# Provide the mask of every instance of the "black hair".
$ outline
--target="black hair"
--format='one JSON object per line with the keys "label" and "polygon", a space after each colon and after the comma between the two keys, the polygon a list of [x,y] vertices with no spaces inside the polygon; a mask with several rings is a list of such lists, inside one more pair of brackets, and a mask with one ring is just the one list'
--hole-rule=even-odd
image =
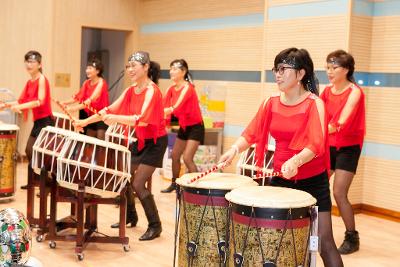
{"label": "black hair", "polygon": [[[39,64],[40,64],[42,60],[42,56],[39,52],[34,50],[31,50],[29,51],[25,54],[24,59],[25,62],[29,60],[30,59],[36,60]],[[40,66],[39,71],[42,72],[42,67],[41,68]]]}
{"label": "black hair", "polygon": [[348,70],[346,77],[348,81],[355,83],[354,74],[355,67],[355,62],[354,58],[351,54],[346,52],[346,51],[339,49],[328,54],[326,61],[327,63],[331,63],[333,62],[341,67],[342,67]]}
{"label": "black hair", "polygon": [[148,77],[156,84],[158,84],[158,81],[160,77],[161,72],[160,69],[160,64],[154,61],[150,61],[148,73]]}
{"label": "black hair", "polygon": [[192,75],[189,70],[189,68],[187,62],[183,59],[175,59],[170,63],[170,67],[171,67],[175,64],[181,65],[180,66],[179,68],[184,71],[185,71],[184,79],[189,82],[193,84],[193,79]]}
{"label": "black hair", "polygon": [[277,68],[279,63],[290,62],[294,65],[294,67],[298,72],[302,69],[306,72],[302,79],[301,82],[304,88],[309,91],[319,96],[318,84],[318,80],[315,75],[313,62],[307,50],[303,49],[300,49],[292,47],[284,50],[279,53],[275,58],[274,63],[274,68]]}
{"label": "black hair", "polygon": [[102,73],[103,75],[104,67],[102,63],[99,59],[95,58],[93,58],[88,61],[86,66],[91,66],[95,68],[95,69],[99,71],[98,76],[103,78]]}

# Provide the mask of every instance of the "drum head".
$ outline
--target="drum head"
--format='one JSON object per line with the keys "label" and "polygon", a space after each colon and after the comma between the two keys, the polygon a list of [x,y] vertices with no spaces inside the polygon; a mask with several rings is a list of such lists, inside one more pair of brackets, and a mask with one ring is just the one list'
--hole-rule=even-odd
{"label": "drum head", "polygon": [[295,208],[308,207],[316,204],[316,200],[313,196],[306,192],[298,190],[286,188],[269,186],[250,187],[246,186],[246,187],[237,188],[226,194],[225,198],[229,201],[240,205],[257,207],[264,208]]}
{"label": "drum head", "polygon": [[197,177],[200,173],[187,173],[180,178],[176,181],[179,185],[192,188],[209,189],[231,190],[243,186],[257,186],[258,184],[249,177],[230,173],[211,173],[190,184],[187,183],[193,178]]}
{"label": "drum head", "polygon": [[2,124],[1,122],[0,127],[0,131],[18,131],[19,129],[20,128],[16,125],[12,124]]}

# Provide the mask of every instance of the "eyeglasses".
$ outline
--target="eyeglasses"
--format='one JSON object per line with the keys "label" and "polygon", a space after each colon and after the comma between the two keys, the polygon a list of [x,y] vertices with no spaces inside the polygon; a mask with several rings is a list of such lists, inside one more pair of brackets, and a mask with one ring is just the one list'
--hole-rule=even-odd
{"label": "eyeglasses", "polygon": [[276,75],[278,72],[281,75],[283,75],[286,69],[296,69],[296,68],[289,66],[280,66],[277,68],[272,68],[272,72]]}

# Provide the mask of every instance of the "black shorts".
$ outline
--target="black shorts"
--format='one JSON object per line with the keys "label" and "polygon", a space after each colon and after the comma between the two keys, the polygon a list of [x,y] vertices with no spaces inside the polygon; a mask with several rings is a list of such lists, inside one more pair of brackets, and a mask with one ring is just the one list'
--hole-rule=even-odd
{"label": "black shorts", "polygon": [[42,128],[44,128],[47,126],[53,126],[55,125],[55,121],[53,120],[52,116],[48,116],[34,121],[34,124],[30,134],[30,136],[35,137],[37,137],[39,134]]}
{"label": "black shorts", "polygon": [[357,167],[361,152],[361,149],[359,145],[354,145],[352,146],[348,146],[342,147],[338,150],[334,147],[330,146],[330,169],[333,170],[339,169],[344,170],[351,172],[355,174],[356,172]]}
{"label": "black shorts", "polygon": [[[85,127],[84,128],[84,133],[86,134],[87,129],[90,129],[95,131],[100,130],[106,130],[108,129],[108,125],[107,125],[102,121],[101,121],[94,123],[90,124]],[[85,119],[89,117],[85,110],[79,110],[79,119]]]}
{"label": "black shorts", "polygon": [[152,166],[158,168],[162,167],[163,158],[168,144],[168,139],[167,135],[158,138],[155,144],[153,139],[146,139],[144,148],[138,152],[138,142],[135,142],[131,147],[131,163],[135,165],[144,164]]}
{"label": "black shorts", "polygon": [[328,175],[326,171],[318,175],[305,179],[294,181],[289,180],[278,177],[273,177],[270,184],[273,186],[278,186],[300,190],[304,191],[312,195],[317,200],[317,204],[319,212],[331,211],[332,204],[330,195],[330,191]]}
{"label": "black shorts", "polygon": [[90,124],[85,127],[86,129],[90,129],[95,131],[100,130],[105,130],[105,132],[108,128],[108,124],[107,126],[103,121],[98,121],[98,122]]}
{"label": "black shorts", "polygon": [[182,140],[192,140],[199,141],[201,145],[202,144],[204,143],[205,129],[203,122],[201,123],[189,126],[186,126],[185,131],[181,126],[178,131],[177,138],[181,139]]}

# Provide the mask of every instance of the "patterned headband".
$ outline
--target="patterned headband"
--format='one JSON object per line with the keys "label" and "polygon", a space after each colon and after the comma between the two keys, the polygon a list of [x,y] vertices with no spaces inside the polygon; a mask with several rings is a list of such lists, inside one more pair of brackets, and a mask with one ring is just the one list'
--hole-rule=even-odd
{"label": "patterned headband", "polygon": [[178,61],[178,62],[173,63],[172,66],[173,67],[181,69],[184,69],[185,68],[182,63]]}
{"label": "patterned headband", "polygon": [[128,59],[128,62],[131,62],[136,61],[141,63],[142,64],[148,64],[150,61],[148,55],[142,52],[135,52],[135,53],[131,55]]}
{"label": "patterned headband", "polygon": [[296,69],[298,68],[298,66],[296,62],[296,59],[293,57],[285,57],[287,58],[283,58],[278,64],[278,65],[281,64],[286,64]]}

